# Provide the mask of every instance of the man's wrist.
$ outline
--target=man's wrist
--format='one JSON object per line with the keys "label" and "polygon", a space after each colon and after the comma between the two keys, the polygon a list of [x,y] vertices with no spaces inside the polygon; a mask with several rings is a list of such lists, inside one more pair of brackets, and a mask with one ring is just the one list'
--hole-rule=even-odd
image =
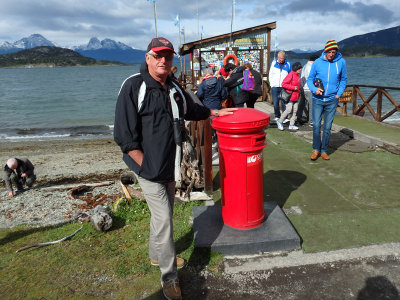
{"label": "man's wrist", "polygon": [[218,116],[219,114],[219,110],[217,109],[210,109],[210,116]]}

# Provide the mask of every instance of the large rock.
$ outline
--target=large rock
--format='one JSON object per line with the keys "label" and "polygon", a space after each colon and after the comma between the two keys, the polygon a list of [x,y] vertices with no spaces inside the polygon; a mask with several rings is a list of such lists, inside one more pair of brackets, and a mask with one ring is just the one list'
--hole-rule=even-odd
{"label": "large rock", "polygon": [[90,220],[94,227],[99,231],[104,231],[102,232],[109,230],[112,226],[112,219],[110,215],[106,209],[103,206],[99,205],[90,211]]}

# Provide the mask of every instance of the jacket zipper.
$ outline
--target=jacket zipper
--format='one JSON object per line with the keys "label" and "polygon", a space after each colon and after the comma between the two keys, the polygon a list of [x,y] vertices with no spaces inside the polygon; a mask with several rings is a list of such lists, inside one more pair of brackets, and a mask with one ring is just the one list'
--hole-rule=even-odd
{"label": "jacket zipper", "polygon": [[331,63],[329,61],[328,64],[329,62],[328,69],[328,74],[327,83],[327,87],[325,89],[325,95],[326,97],[327,93],[329,85],[330,71],[330,67]]}

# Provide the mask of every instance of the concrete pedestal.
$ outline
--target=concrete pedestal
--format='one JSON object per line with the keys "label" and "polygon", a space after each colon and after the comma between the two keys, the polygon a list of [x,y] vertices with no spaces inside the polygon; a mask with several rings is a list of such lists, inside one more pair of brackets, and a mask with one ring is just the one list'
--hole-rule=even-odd
{"label": "concrete pedestal", "polygon": [[266,214],[266,218],[262,224],[256,228],[244,230],[231,228],[223,223],[221,212],[221,206],[217,205],[213,206],[209,206],[193,207],[194,225],[193,223],[195,247],[210,247],[214,250],[229,255],[234,255],[257,254],[264,252],[268,252],[301,249],[300,238],[282,210],[275,202],[264,202],[264,207]]}

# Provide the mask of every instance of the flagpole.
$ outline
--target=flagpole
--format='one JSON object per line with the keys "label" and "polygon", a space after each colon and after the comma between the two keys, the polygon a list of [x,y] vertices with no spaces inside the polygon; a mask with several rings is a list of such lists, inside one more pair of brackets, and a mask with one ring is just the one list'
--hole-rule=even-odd
{"label": "flagpole", "polygon": [[232,46],[232,39],[233,23],[234,7],[234,1],[236,0],[232,0],[232,8],[231,21],[231,25],[230,40],[230,46]]}
{"label": "flagpole", "polygon": [[[180,29],[181,31],[180,27],[181,29],[180,24],[180,17],[178,12],[178,27],[179,43],[179,49],[180,49],[182,44],[181,43],[181,34]],[[180,55],[179,54],[180,58],[180,65],[181,75],[183,74],[182,69],[182,56]],[[181,77],[182,79],[182,76]]]}
{"label": "flagpole", "polygon": [[155,25],[155,29],[156,37],[158,37],[157,26],[157,18],[156,5],[156,1],[153,2],[154,11]]}
{"label": "flagpole", "polygon": [[[186,59],[184,59],[183,62],[184,66],[183,64],[184,71],[184,75],[186,72],[186,64],[185,63]],[[185,30],[183,26],[183,43],[185,43]]]}
{"label": "flagpole", "polygon": [[198,0],[196,1],[197,11],[197,29],[198,37],[200,37],[200,33],[199,29],[200,31],[199,19],[199,15],[198,4]]}

